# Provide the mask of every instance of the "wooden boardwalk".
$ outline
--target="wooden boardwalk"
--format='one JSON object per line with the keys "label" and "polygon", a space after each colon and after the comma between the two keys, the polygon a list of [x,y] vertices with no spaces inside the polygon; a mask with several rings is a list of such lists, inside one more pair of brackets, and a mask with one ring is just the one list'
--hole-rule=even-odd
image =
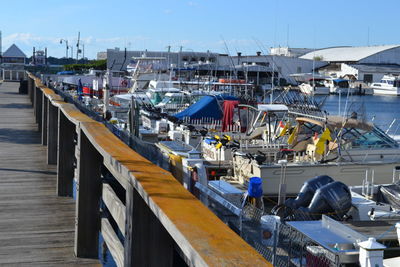
{"label": "wooden boardwalk", "polygon": [[46,164],[46,147],[40,144],[40,137],[34,117],[32,108],[27,95],[18,94],[19,83],[2,83],[0,87],[0,266],[99,266],[99,262],[95,260],[75,258],[73,250],[74,238],[75,204],[72,198],[56,197],[56,168]]}

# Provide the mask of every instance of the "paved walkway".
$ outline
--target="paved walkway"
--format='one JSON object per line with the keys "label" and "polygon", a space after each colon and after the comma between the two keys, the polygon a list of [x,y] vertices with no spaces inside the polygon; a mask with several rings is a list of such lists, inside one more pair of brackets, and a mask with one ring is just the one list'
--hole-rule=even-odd
{"label": "paved walkway", "polygon": [[0,87],[0,266],[78,266],[99,265],[97,260],[79,259],[75,257],[73,252],[74,236],[74,226],[75,204],[72,198],[56,197],[56,168],[46,164],[46,147],[40,144],[40,135],[37,130],[32,108],[27,95],[18,94],[19,83],[2,83]]}

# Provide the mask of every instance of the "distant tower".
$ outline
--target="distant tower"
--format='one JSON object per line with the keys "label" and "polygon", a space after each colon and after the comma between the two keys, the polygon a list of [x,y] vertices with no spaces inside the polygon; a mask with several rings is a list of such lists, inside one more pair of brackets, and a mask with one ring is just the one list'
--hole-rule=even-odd
{"label": "distant tower", "polygon": [[33,65],[36,65],[36,54],[35,47],[33,47],[33,51],[32,60]]}

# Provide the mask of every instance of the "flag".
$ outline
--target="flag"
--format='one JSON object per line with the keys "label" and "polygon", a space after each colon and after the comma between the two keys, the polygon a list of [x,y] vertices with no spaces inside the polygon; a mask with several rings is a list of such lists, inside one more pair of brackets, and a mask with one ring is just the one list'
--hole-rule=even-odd
{"label": "flag", "polygon": [[290,123],[287,123],[287,124],[283,126],[283,124],[284,123],[280,122],[280,127],[281,127],[283,128],[278,136],[279,137],[281,137],[285,135],[290,127]]}
{"label": "flag", "polygon": [[324,132],[322,134],[316,145],[316,149],[315,152],[320,155],[323,155],[325,151],[325,144],[327,140],[331,141],[332,140],[331,135],[331,133],[329,129],[327,127]]}
{"label": "flag", "polygon": [[299,127],[299,125],[297,125],[294,129],[290,135],[288,139],[288,144],[292,144],[297,134]]}

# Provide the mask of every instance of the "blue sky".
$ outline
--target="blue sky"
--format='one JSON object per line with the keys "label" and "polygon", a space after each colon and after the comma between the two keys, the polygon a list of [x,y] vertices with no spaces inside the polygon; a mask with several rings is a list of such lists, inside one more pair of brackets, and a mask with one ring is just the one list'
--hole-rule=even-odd
{"label": "blue sky", "polygon": [[253,55],[258,49],[266,53],[269,47],[276,46],[307,47],[323,47],[341,45],[358,45],[400,44],[399,21],[400,1],[396,0],[375,1],[347,0],[328,1],[320,0],[207,0],[132,0],[128,1],[82,0],[40,0],[15,0],[3,5],[0,22],[3,38],[3,51],[13,43],[17,44],[26,54],[31,55],[33,46],[40,48],[48,47],[49,55],[60,57],[65,55],[65,45],[59,44],[60,38],[68,39],[75,49],[78,30],[85,44],[85,53],[90,58],[94,58],[97,52],[114,47],[127,48],[131,50],[165,50],[169,44],[175,52],[183,45],[183,50],[207,51],[227,53],[223,39],[231,55],[239,51]]}

